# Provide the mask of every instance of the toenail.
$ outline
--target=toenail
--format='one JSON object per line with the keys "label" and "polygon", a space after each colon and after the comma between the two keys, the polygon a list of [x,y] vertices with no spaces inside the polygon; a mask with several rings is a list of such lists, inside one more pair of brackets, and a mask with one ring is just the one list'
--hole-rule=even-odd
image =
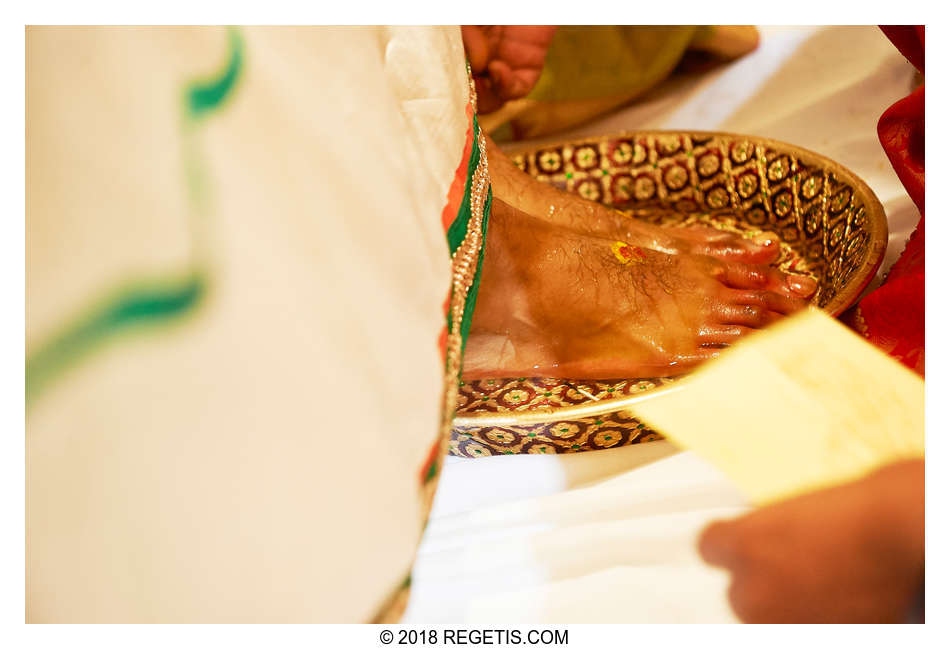
{"label": "toenail", "polygon": [[788,275],[786,279],[787,286],[795,293],[803,297],[809,297],[814,293],[817,287],[817,282],[810,277],[799,275]]}

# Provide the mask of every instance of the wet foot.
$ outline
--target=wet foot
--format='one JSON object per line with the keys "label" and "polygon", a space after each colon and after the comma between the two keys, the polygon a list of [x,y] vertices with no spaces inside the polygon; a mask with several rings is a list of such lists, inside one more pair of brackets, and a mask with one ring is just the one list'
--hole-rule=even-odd
{"label": "wet foot", "polygon": [[683,252],[668,255],[625,239],[581,233],[529,215],[497,199],[493,207],[480,288],[464,362],[464,377],[538,376],[572,378],[632,378],[677,375],[718,354],[718,350],[744,336],[804,307],[816,288],[812,279],[786,274],[762,264],[743,263],[727,256],[716,257]]}
{"label": "wet foot", "polygon": [[581,198],[534,179],[516,167],[498,147],[489,141],[488,147],[489,163],[494,195],[520,211],[558,226],[584,234],[626,241],[632,245],[670,254],[689,254],[710,256],[726,261],[750,264],[770,264],[778,258],[781,252],[777,235],[766,233],[752,239],[737,234],[703,226],[676,228],[654,225],[631,217],[611,208]]}

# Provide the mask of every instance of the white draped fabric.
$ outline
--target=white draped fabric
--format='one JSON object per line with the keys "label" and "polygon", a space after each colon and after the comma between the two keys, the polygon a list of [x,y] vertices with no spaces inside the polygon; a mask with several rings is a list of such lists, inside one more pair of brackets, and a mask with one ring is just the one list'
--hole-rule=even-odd
{"label": "white draped fabric", "polygon": [[[234,41],[224,28],[30,28],[27,33],[27,359],[71,328],[103,339],[66,368],[47,362],[52,378],[30,399],[27,414],[27,620],[36,622],[357,622],[371,619],[406,579],[420,535],[425,507],[419,474],[440,431],[444,365],[438,345],[450,277],[450,259],[441,217],[471,124],[464,54],[458,28],[247,28]],[[182,317],[115,331],[119,316],[82,329],[83,317],[120,289],[139,302],[191,272],[198,272],[205,292]],[[195,84],[205,87],[197,107],[182,104]],[[187,112],[205,111],[186,123]]]}

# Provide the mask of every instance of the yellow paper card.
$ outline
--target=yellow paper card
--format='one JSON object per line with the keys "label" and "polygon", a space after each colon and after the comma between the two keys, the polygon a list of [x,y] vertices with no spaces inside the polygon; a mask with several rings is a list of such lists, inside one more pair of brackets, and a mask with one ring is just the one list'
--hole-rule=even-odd
{"label": "yellow paper card", "polygon": [[877,466],[901,458],[924,455],[924,383],[921,378],[818,309],[810,309],[748,338],[678,384],[679,389],[633,406],[633,413],[682,448],[693,450],[723,471],[754,503],[764,503],[854,479]]}

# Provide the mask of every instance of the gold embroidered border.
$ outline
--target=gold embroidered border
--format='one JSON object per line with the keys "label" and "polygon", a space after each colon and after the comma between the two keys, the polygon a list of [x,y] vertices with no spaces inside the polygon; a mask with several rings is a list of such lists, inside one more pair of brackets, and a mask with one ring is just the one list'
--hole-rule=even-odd
{"label": "gold embroidered border", "polygon": [[[443,401],[438,454],[440,468],[448,451],[451,429],[458,398],[458,384],[462,363],[462,324],[467,299],[476,274],[484,236],[482,225],[490,183],[484,132],[479,129],[476,141],[479,151],[479,162],[471,180],[470,201],[470,213],[465,237],[452,256],[452,278],[449,314],[451,324],[446,345],[446,361],[443,385]],[[433,479],[426,482],[423,488],[423,525],[428,517],[438,480]],[[470,100],[474,114],[477,102],[473,79],[469,74]]]}
{"label": "gold embroidered border", "polygon": [[[452,256],[452,277],[449,310],[451,326],[448,332],[446,348],[446,360],[443,384],[443,403],[437,456],[439,474],[448,451],[452,424],[458,399],[459,377],[462,364],[462,336],[461,329],[467,299],[476,274],[484,236],[482,225],[490,183],[484,132],[479,128],[476,141],[479,151],[479,162],[471,180],[470,199],[470,214],[464,239]],[[408,578],[387,600],[374,620],[375,623],[397,623],[401,618],[407,605],[411,586]],[[421,490],[422,508],[422,527],[427,522],[439,479],[437,476],[424,482]],[[476,115],[477,99],[473,78],[469,69],[469,85],[472,114]]]}

